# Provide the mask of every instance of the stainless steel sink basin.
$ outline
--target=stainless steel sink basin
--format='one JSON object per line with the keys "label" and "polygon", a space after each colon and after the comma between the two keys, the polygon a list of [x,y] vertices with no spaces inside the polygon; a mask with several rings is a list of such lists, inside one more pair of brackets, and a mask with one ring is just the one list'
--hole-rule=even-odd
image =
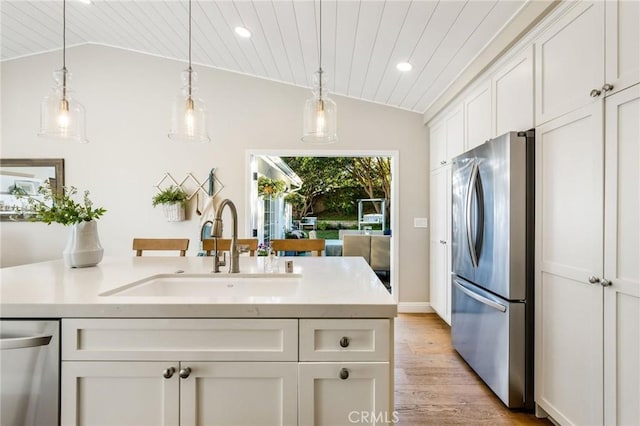
{"label": "stainless steel sink basin", "polygon": [[275,297],[291,295],[295,294],[302,275],[290,273],[284,274],[273,273],[265,274],[210,274],[160,274],[151,276],[102,293],[99,296],[146,297]]}

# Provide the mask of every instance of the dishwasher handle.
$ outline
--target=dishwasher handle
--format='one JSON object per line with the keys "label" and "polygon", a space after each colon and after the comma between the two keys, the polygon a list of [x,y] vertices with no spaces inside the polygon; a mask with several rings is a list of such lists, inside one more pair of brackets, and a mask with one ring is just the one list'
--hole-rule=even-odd
{"label": "dishwasher handle", "polygon": [[35,347],[44,346],[48,345],[52,339],[52,335],[39,335],[35,336],[23,337],[0,338],[0,350],[19,349]]}

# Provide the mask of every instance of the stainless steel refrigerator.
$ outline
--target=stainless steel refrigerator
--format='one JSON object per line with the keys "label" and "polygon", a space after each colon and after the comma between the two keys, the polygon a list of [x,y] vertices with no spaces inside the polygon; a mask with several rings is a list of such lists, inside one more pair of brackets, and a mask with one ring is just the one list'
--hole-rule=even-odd
{"label": "stainless steel refrigerator", "polygon": [[491,140],[453,159],[452,169],[452,344],[457,351],[503,402],[510,408],[533,409],[533,335],[534,313],[533,309],[534,173],[534,130],[523,132],[511,132]]}

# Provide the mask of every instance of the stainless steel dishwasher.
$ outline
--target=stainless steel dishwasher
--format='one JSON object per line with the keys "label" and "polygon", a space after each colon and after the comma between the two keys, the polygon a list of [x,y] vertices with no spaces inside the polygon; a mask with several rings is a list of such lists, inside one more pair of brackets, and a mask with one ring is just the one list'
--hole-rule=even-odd
{"label": "stainless steel dishwasher", "polygon": [[0,325],[0,426],[52,426],[59,425],[59,347],[60,325],[58,320],[20,320],[2,319]]}

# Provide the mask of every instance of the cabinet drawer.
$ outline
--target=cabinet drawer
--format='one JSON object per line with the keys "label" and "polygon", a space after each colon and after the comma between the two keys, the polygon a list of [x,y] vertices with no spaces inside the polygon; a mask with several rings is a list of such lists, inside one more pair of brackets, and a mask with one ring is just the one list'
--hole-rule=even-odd
{"label": "cabinet drawer", "polygon": [[300,320],[300,361],[388,361],[390,357],[390,320],[386,319],[364,320],[343,320],[339,319],[331,320],[323,319],[321,320]]}
{"label": "cabinet drawer", "polygon": [[62,360],[175,360],[194,361],[225,360],[242,361],[296,361],[298,344],[297,320],[293,319],[87,319],[62,320]]}

